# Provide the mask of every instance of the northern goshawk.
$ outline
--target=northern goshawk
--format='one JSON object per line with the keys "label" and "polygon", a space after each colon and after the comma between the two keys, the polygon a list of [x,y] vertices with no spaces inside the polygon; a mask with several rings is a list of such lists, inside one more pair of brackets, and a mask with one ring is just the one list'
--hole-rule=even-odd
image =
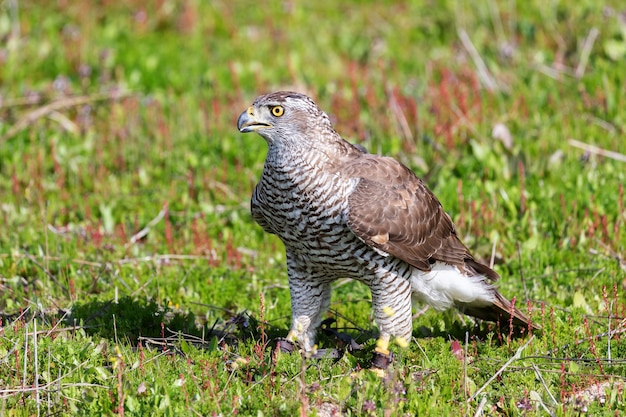
{"label": "northern goshawk", "polygon": [[391,336],[404,345],[412,339],[412,298],[424,302],[438,310],[454,307],[477,318],[525,327],[535,327],[526,316],[498,292],[492,283],[500,277],[495,271],[475,259],[457,235],[451,219],[435,196],[411,170],[392,158],[370,154],[344,140],[333,128],[328,116],[307,96],[293,92],[276,92],[258,97],[238,118],[238,129],[243,133],[256,132],[265,139],[269,147],[262,175],[251,199],[252,215],[265,231],[277,235],[285,244],[292,309],[292,325],[287,339],[310,351],[314,348],[315,333],[330,302],[330,284],[338,278],[353,278],[365,284],[371,289],[374,316],[380,332],[376,351],[383,355],[389,355],[388,347]]}

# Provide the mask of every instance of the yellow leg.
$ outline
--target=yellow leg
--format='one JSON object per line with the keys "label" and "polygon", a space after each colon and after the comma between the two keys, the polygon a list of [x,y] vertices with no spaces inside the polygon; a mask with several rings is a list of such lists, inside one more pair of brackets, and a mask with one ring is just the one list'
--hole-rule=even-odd
{"label": "yellow leg", "polygon": [[297,340],[297,335],[295,331],[291,329],[286,337],[287,340],[291,342],[296,342]]}
{"label": "yellow leg", "polygon": [[381,336],[377,341],[375,351],[376,352],[383,355],[388,355],[390,354],[389,347],[389,336]]}
{"label": "yellow leg", "polygon": [[392,356],[389,350],[389,341],[390,337],[387,335],[381,335],[377,341],[376,346],[372,360],[372,366],[370,369],[380,377],[384,377],[387,369],[390,364],[392,360]]}

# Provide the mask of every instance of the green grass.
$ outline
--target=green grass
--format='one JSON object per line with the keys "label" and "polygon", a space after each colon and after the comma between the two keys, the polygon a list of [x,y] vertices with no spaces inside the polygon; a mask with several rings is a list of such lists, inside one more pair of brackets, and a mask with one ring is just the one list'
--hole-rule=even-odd
{"label": "green grass", "polygon": [[[332,6],[319,2],[211,2],[184,0],[139,2],[6,2],[0,10],[0,410],[0,415],[324,415],[324,409],[347,415],[546,415],[616,415],[624,408],[626,304],[626,161],[626,29],[621,2],[503,2],[350,2]],[[399,159],[426,180],[455,221],[460,235],[478,258],[489,260],[493,252],[502,292],[522,304],[544,329],[521,339],[450,312],[427,311],[414,321],[414,340],[407,350],[396,348],[396,359],[385,379],[366,371],[375,337],[368,288],[354,282],[337,282],[328,318],[336,319],[332,327],[362,343],[364,348],[337,359],[304,360],[298,355],[275,354],[275,339],[286,335],[291,318],[283,245],[256,225],[249,214],[249,197],[262,169],[266,146],[260,137],[240,135],[235,127],[237,115],[260,93],[289,88],[313,95],[346,139]],[[617,159],[581,150],[572,139],[618,153]],[[510,147],[491,133],[501,123],[510,133]],[[342,344],[331,335],[321,335],[320,347],[335,348]],[[605,399],[587,395],[595,386],[604,391]]]}

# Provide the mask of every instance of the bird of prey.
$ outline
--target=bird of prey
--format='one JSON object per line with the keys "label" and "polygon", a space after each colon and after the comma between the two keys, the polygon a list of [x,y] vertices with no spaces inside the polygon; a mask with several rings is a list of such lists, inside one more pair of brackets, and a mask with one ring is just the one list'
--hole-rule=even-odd
{"label": "bird of prey", "polygon": [[316,331],[330,302],[330,283],[336,279],[351,278],[366,284],[371,290],[374,317],[380,333],[375,352],[389,356],[389,344],[393,337],[401,346],[409,343],[412,333],[412,300],[420,300],[441,311],[453,307],[476,318],[524,327],[535,327],[524,314],[496,290],[494,283],[499,277],[495,271],[476,260],[458,237],[452,221],[436,197],[412,171],[394,159],[368,153],[362,148],[345,141],[334,129],[327,115],[307,96],[294,92],[274,92],[257,98],[238,118],[239,132],[256,132],[266,140],[268,147],[263,173],[252,195],[251,210],[253,218],[267,232],[276,234],[285,245],[292,310],[292,325],[286,340],[299,343],[306,352],[314,349]]}

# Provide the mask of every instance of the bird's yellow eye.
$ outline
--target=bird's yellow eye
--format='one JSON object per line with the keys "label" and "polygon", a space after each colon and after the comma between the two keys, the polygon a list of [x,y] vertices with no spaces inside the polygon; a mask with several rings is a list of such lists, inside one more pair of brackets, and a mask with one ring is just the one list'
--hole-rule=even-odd
{"label": "bird's yellow eye", "polygon": [[271,112],[273,116],[279,117],[283,115],[284,113],[284,108],[281,106],[274,106],[272,107],[271,108]]}

